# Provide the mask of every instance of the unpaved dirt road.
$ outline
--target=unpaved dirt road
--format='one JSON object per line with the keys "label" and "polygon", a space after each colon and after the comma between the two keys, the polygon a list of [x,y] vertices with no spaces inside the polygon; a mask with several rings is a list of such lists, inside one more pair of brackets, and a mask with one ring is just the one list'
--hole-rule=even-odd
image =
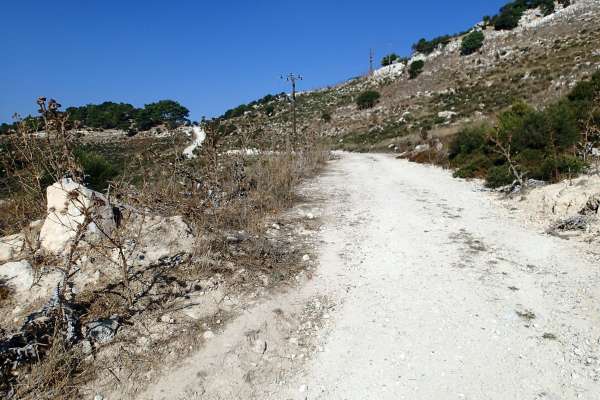
{"label": "unpaved dirt road", "polygon": [[180,366],[166,372],[162,379],[138,397],[145,399],[496,399],[600,399],[600,311],[599,266],[578,245],[529,229],[496,204],[492,194],[482,192],[477,184],[453,179],[447,171],[397,160],[387,155],[343,154],[317,179],[307,185],[306,194],[323,199],[320,211],[323,224],[318,236],[316,271],[312,279],[247,311]]}

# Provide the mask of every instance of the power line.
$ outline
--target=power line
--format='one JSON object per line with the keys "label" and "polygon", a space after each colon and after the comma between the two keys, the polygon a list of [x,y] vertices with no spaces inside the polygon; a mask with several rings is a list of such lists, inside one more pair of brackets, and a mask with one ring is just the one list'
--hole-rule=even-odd
{"label": "power line", "polygon": [[[302,76],[290,73],[286,76],[281,75],[281,79],[284,79],[292,84],[292,105],[293,123],[292,134],[295,139],[297,131],[296,122],[296,83],[300,80],[304,80]],[[286,139],[286,144],[287,150],[291,150],[289,136]]]}

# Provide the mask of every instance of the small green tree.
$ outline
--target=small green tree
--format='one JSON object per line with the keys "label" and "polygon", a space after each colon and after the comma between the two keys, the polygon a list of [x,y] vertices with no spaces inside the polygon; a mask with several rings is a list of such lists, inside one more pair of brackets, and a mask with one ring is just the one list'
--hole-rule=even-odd
{"label": "small green tree", "polygon": [[380,93],[376,91],[369,90],[361,93],[356,100],[357,107],[360,109],[366,109],[374,107],[378,101],[380,97]]}
{"label": "small green tree", "polygon": [[274,114],[275,110],[275,109],[274,105],[267,105],[264,109],[264,113],[268,116],[272,116]]}
{"label": "small green tree", "polygon": [[409,67],[409,75],[410,79],[414,79],[420,75],[423,71],[424,65],[425,67],[425,62],[422,60],[419,60],[412,62]]}
{"label": "small green tree", "polygon": [[392,53],[383,57],[381,64],[383,66],[388,66],[392,64],[401,57],[394,53]]}
{"label": "small green tree", "polygon": [[111,181],[119,175],[119,170],[100,154],[86,150],[82,148],[77,148],[74,153],[77,160],[80,164],[83,170],[85,184],[92,189],[97,191],[104,192],[108,187]]}
{"label": "small green tree", "polygon": [[155,103],[145,105],[144,109],[148,114],[149,117],[155,125],[165,123],[172,127],[184,124],[186,122],[189,115],[189,110],[177,102],[172,100],[162,100]]}
{"label": "small green tree", "polygon": [[464,37],[461,44],[461,55],[469,55],[474,53],[482,47],[485,39],[484,33],[480,31],[473,31]]}
{"label": "small green tree", "polygon": [[440,47],[444,47],[449,44],[452,39],[452,35],[444,35],[428,40],[424,38],[420,39],[418,42],[414,43],[412,47],[415,52],[426,54],[430,54]]}
{"label": "small green tree", "polygon": [[0,126],[0,135],[7,134],[14,130],[14,129],[13,125],[5,123],[2,123]]}
{"label": "small green tree", "polygon": [[554,0],[535,0],[533,6],[539,6],[544,16],[552,15],[555,11],[555,5]]}

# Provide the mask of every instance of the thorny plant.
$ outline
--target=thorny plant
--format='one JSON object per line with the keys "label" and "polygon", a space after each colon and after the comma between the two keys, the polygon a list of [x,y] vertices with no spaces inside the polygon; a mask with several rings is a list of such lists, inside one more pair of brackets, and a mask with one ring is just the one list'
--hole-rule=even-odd
{"label": "thorny plant", "polygon": [[35,119],[24,120],[15,115],[18,121],[16,134],[9,136],[5,144],[6,150],[0,156],[0,161],[7,177],[11,177],[6,184],[12,206],[11,213],[15,222],[10,228],[20,230],[29,221],[44,214],[46,202],[45,197],[45,188],[50,184],[64,177],[69,177],[75,181],[82,181],[82,172],[75,160],[73,150],[78,144],[78,137],[77,132],[69,121],[69,115],[60,111],[60,104],[53,99],[47,101],[44,96],[37,99],[39,117]]}
{"label": "thorny plant", "polygon": [[[129,265],[124,253],[124,243],[119,235],[119,229],[106,229],[105,216],[96,213],[98,208],[108,206],[108,200],[101,195],[87,190],[82,184],[84,178],[83,170],[77,163],[74,151],[77,145],[77,136],[67,114],[60,111],[60,103],[40,97],[37,102],[40,116],[37,120],[41,123],[43,131],[32,130],[24,123],[19,124],[18,132],[9,139],[10,152],[3,157],[4,167],[14,178],[21,190],[20,195],[17,199],[25,207],[37,208],[35,215],[43,215],[43,209],[46,202],[46,186],[55,181],[53,189],[65,191],[63,209],[49,209],[47,217],[69,237],[68,245],[58,254],[42,251],[27,240],[28,248],[24,250],[32,265],[37,266],[37,281],[41,278],[41,269],[58,271],[62,273],[62,279],[56,290],[56,296],[52,302],[56,303],[57,311],[43,317],[53,319],[51,323],[37,324],[35,329],[53,329],[52,337],[45,343],[25,343],[26,347],[31,347],[38,359],[52,353],[55,341],[69,346],[78,335],[65,325],[69,319],[65,306],[69,309],[72,298],[70,291],[74,277],[79,273],[87,255],[92,249],[101,254],[108,254],[111,260],[115,251],[119,256],[116,261],[119,265],[126,298],[131,306],[132,298],[129,283]],[[13,342],[17,347],[23,340],[16,337],[29,337],[31,333],[25,335],[21,332],[6,339],[5,343],[0,343],[0,360],[3,370],[0,377],[0,390],[14,393],[14,388],[9,391],[11,376],[3,369],[12,363],[14,369],[31,358],[22,358],[20,349],[10,347]],[[100,240],[91,242],[89,238],[91,230],[99,232]],[[22,329],[31,330],[28,320]],[[48,333],[35,333],[48,339]]]}

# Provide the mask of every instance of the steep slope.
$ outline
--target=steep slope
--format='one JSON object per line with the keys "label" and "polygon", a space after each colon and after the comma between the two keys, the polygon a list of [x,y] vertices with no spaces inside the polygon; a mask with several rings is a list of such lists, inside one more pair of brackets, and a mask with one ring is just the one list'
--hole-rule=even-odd
{"label": "steep slope", "polygon": [[[317,134],[333,138],[347,148],[369,149],[389,144],[391,138],[405,137],[412,138],[424,131],[441,136],[455,132],[457,127],[476,119],[484,119],[492,116],[518,99],[523,99],[538,107],[562,95],[578,81],[594,72],[600,64],[600,2],[593,0],[579,0],[567,8],[559,8],[554,14],[544,17],[539,10],[531,10],[525,13],[518,28],[511,31],[496,31],[491,27],[484,28],[485,42],[480,50],[468,56],[461,55],[460,48],[462,37],[456,37],[446,46],[429,55],[415,54],[409,62],[421,59],[425,61],[424,71],[416,78],[411,80],[401,63],[382,68],[369,77],[355,78],[336,86],[298,94],[299,135]],[[228,120],[239,130],[250,131],[254,137],[263,137],[267,143],[291,131],[291,116],[288,99],[278,97],[274,101],[256,106],[242,116]],[[357,95],[366,90],[375,90],[381,93],[381,100],[374,108],[359,110],[354,103]]]}

